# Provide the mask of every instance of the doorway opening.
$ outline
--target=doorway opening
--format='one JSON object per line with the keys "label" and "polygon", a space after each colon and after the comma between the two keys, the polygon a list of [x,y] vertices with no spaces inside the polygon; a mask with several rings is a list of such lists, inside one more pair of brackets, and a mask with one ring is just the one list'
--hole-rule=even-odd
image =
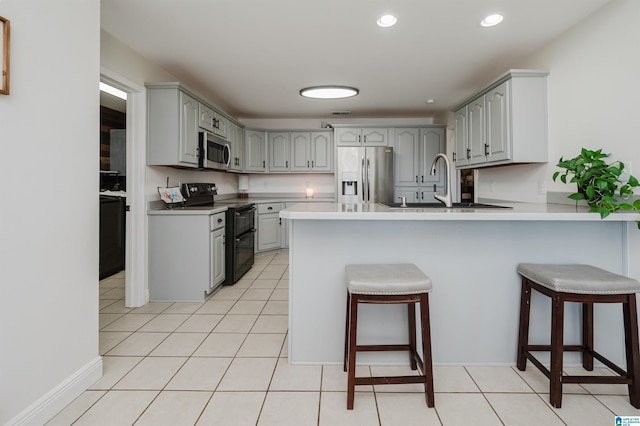
{"label": "doorway opening", "polygon": [[[104,126],[101,118],[101,130],[109,140],[109,160],[105,162],[105,176],[101,176],[101,185],[116,195],[125,195],[122,207],[124,211],[123,225],[124,253],[124,263],[123,268],[125,280],[124,303],[127,308],[143,306],[149,299],[147,281],[147,229],[145,195],[146,139],[146,92],[145,88],[109,70],[101,68],[100,82],[126,93],[126,100],[118,100],[112,97],[101,96],[100,109],[124,120],[124,126],[120,132],[114,132],[123,122],[118,122],[108,129]],[[111,153],[120,150],[126,155],[117,154],[112,158]],[[119,144],[119,148],[111,145]]]}
{"label": "doorway opening", "polygon": [[101,81],[100,86],[100,184],[99,189],[100,193],[99,272],[99,279],[101,280],[119,273],[124,276],[121,272],[125,270],[126,212],[126,102],[127,94]]}

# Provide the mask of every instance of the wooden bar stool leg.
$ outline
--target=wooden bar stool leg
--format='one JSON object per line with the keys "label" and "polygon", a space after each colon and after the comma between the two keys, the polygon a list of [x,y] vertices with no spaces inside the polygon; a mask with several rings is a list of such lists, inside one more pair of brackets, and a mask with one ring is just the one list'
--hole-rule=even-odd
{"label": "wooden bar stool leg", "polygon": [[416,360],[413,353],[416,353],[416,324],[415,307],[415,303],[407,303],[408,319],[409,338],[410,354],[410,364],[412,370],[417,370],[417,365]]}
{"label": "wooden bar stool leg", "polygon": [[348,366],[347,373],[348,371],[348,384],[347,407],[348,410],[352,410],[354,405],[355,387],[356,352],[357,332],[358,295],[351,295],[350,300],[349,313],[350,311],[349,332]]}
{"label": "wooden bar stool leg", "polygon": [[347,292],[346,308],[345,310],[346,314],[345,323],[344,348],[343,370],[346,372],[347,370],[348,348],[349,342],[349,326],[350,312],[349,308],[350,304],[350,294],[351,293]]}
{"label": "wooden bar stool leg", "polygon": [[593,309],[593,303],[582,303],[582,344],[586,350],[582,354],[582,360],[583,368],[589,371],[593,371],[593,357],[592,353],[594,345],[594,337],[593,330],[594,324]]}
{"label": "wooden bar stool leg", "polygon": [[530,312],[531,289],[527,279],[523,277],[522,280],[521,301],[519,327],[518,347],[517,360],[517,367],[520,371],[524,371],[526,367],[526,348],[528,344],[529,324]]}
{"label": "wooden bar stool leg", "polygon": [[629,294],[627,303],[623,303],[623,312],[625,335],[626,356],[627,364],[627,374],[633,381],[628,385],[630,401],[631,405],[636,408],[640,408],[640,359],[638,333],[637,313],[636,294]]}
{"label": "wooden bar stool leg", "polygon": [[434,407],[434,391],[433,380],[432,357],[431,346],[430,329],[429,300],[428,293],[422,293],[421,298],[420,305],[423,354],[423,371],[425,382],[425,388],[427,407]]}
{"label": "wooden bar stool leg", "polygon": [[564,299],[558,295],[552,296],[552,311],[551,340],[550,393],[550,402],[553,407],[557,408],[561,408],[562,396],[562,378],[563,356],[563,333],[564,311]]}

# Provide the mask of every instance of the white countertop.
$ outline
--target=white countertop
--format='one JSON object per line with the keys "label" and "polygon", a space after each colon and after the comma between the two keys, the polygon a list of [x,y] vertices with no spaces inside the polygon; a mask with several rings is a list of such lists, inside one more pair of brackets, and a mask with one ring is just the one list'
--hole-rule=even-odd
{"label": "white countertop", "polygon": [[[577,207],[573,205],[538,203],[492,203],[492,204],[511,208],[507,209],[469,208],[429,208],[425,209],[409,208],[402,209],[392,208],[379,204],[303,203],[280,211],[280,217],[285,219],[322,220],[395,220],[484,221],[600,221],[600,214],[589,212],[588,207]],[[620,211],[612,214],[603,220],[607,221],[640,221],[640,213],[625,211]]]}
{"label": "white countertop", "polygon": [[150,215],[205,215],[218,213],[227,210],[227,204],[232,203],[250,203],[261,204],[266,203],[281,202],[319,203],[326,203],[328,199],[316,198],[306,198],[294,197],[290,198],[282,197],[273,198],[263,197],[257,197],[253,198],[229,198],[217,200],[215,206],[198,206],[182,207],[177,203],[172,209],[163,204],[162,207],[148,209],[147,214]]}
{"label": "white countertop", "polygon": [[119,197],[126,198],[126,192],[124,191],[114,191],[109,190],[105,191],[102,191],[98,193],[101,195],[115,197]]}
{"label": "white countertop", "polygon": [[150,215],[209,215],[217,213],[226,211],[228,207],[223,205],[215,206],[198,206],[182,207],[178,205],[172,208],[158,209],[152,209],[148,210],[147,214]]}

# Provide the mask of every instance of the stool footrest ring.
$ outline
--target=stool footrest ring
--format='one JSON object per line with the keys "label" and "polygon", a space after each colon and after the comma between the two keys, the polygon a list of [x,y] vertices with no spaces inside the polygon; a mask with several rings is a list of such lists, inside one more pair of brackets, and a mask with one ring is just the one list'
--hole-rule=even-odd
{"label": "stool footrest ring", "polygon": [[371,385],[394,384],[407,384],[416,383],[425,384],[425,376],[379,376],[377,377],[355,377],[355,385]]}

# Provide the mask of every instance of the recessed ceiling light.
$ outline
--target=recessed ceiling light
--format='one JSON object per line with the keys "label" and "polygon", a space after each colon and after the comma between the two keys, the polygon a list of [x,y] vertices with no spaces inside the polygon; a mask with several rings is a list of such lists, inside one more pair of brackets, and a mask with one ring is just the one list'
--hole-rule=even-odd
{"label": "recessed ceiling light", "polygon": [[436,101],[433,99],[429,99],[425,102],[427,102],[427,104],[432,104]]}
{"label": "recessed ceiling light", "polygon": [[393,15],[388,14],[381,16],[377,21],[377,25],[384,28],[394,26],[397,22],[397,17]]}
{"label": "recessed ceiling light", "polygon": [[490,27],[498,24],[502,21],[504,17],[502,15],[498,14],[492,14],[487,16],[481,21],[481,25],[484,27]]}
{"label": "recessed ceiling light", "polygon": [[313,86],[315,87],[310,87],[300,90],[300,95],[306,97],[310,98],[327,99],[335,99],[351,97],[356,95],[359,93],[358,89],[350,87],[340,86]]}

